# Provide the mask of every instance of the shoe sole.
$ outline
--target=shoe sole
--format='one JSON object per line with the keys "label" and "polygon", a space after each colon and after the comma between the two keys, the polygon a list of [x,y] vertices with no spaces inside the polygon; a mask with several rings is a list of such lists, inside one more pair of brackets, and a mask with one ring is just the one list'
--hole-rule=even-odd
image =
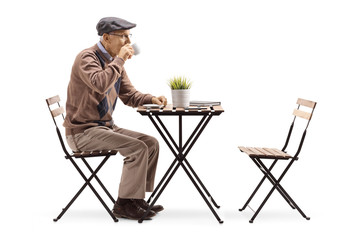
{"label": "shoe sole", "polygon": [[153,211],[157,213],[163,211],[165,209],[163,208],[161,209],[160,209],[156,211],[153,210],[155,209],[150,209]]}
{"label": "shoe sole", "polygon": [[[118,218],[123,218],[133,220],[139,220],[142,218],[135,218],[128,216],[120,214],[114,213],[113,211],[114,216]],[[154,216],[147,216],[145,219],[142,220],[150,220],[152,219],[150,218]]]}

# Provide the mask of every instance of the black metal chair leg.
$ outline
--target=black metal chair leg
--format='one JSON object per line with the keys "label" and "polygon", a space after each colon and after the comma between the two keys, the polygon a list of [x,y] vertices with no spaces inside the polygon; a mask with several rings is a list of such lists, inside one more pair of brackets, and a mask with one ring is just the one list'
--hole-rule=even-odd
{"label": "black metal chair leg", "polygon": [[[284,171],[280,177],[278,181],[276,181],[274,185],[268,194],[259,207],[249,222],[252,223],[254,223],[253,222],[269,198],[272,194],[274,190],[275,190],[282,179],[292,164],[292,162],[290,162],[287,167]],[[266,169],[266,167],[259,159],[259,162],[264,169]],[[267,172],[268,173],[264,176],[270,179],[269,175],[273,175],[271,173]]]}
{"label": "black metal chair leg", "polygon": [[92,183],[88,183],[89,186],[98,199],[109,214],[114,221],[114,222],[118,222],[118,220],[111,211],[103,200],[92,185],[90,184]]}
{"label": "black metal chair leg", "polygon": [[295,160],[293,158],[284,170],[278,180],[277,180],[261,161],[258,158],[258,162],[263,169],[264,169],[267,174],[265,175],[270,181],[270,182],[274,184],[271,190],[261,204],[249,222],[252,223],[267,201],[275,189],[278,189],[279,187],[280,186],[282,192],[291,203],[299,212],[302,216],[308,220],[311,219],[305,215],[302,211],[292,199],[282,187],[281,188],[280,183],[280,182],[283,178]]}
{"label": "black metal chair leg", "polygon": [[106,210],[116,223],[118,220],[113,214],[99,195],[91,184],[87,182],[88,183],[84,183],[84,184],[75,195],[67,205],[62,211],[57,218],[53,219],[55,222],[59,220],[65,213],[70,207],[77,198],[85,188],[88,185],[102,204]]}
{"label": "black metal chair leg", "polygon": [[[273,187],[266,197],[257,210],[249,222],[252,223],[263,207],[271,195],[276,188],[279,182],[278,180],[277,182]],[[302,216],[308,220],[310,220],[310,218],[305,215],[302,211],[290,197],[291,196],[288,196],[291,201],[291,202],[299,212]]]}
{"label": "black metal chair leg", "polygon": [[105,163],[109,157],[105,157],[96,169],[92,173],[90,177],[86,179],[86,177],[74,160],[70,157],[69,159],[82,177],[85,181],[84,185],[83,185],[77,193],[63,210],[60,214],[56,219],[54,219],[55,222],[60,219],[63,215],[77,198],[80,194],[85,188],[88,185],[107,211],[114,221],[117,222],[118,220],[110,210],[90,182],[96,175],[101,168]]}
{"label": "black metal chair leg", "polygon": [[274,187],[277,188],[281,188],[281,189],[283,193],[289,201],[291,204],[292,207],[293,205],[295,210],[296,208],[299,212],[305,219],[310,220],[310,218],[305,215],[305,214],[298,206],[295,202],[290,196],[283,188],[280,184],[280,182],[288,170],[291,166],[293,164],[294,160],[291,160],[291,161],[280,177],[279,180],[276,180],[276,179],[269,170],[267,170],[265,165],[260,161],[261,166],[268,172],[268,177],[273,179],[273,180],[275,183]]}
{"label": "black metal chair leg", "polygon": [[[115,204],[115,200],[108,191],[99,178],[95,175],[94,177],[97,181],[101,187],[110,199],[112,202],[113,203]],[[82,157],[81,158],[82,160],[91,173],[93,173],[93,170],[86,160]],[[106,156],[106,160],[111,156],[109,155],[110,156]]]}
{"label": "black metal chair leg", "polygon": [[[265,178],[269,178],[267,179],[274,185],[277,180],[276,179],[271,173],[272,168],[274,167],[278,160],[279,159],[275,159],[274,163],[273,163],[268,170],[264,163],[263,164],[259,158],[251,158],[254,162],[259,168],[263,173]],[[291,202],[288,197],[288,196],[285,191],[279,183],[276,188],[276,189],[284,199],[290,206],[293,209],[295,209],[294,205]]]}
{"label": "black metal chair leg", "polygon": [[255,189],[246,202],[243,207],[238,210],[241,211],[245,210],[248,205],[257,192],[258,190],[261,186],[266,178],[266,176],[264,176],[259,183]]}
{"label": "black metal chair leg", "polygon": [[[277,187],[280,182],[285,175],[288,170],[291,166],[293,162],[293,160],[292,160],[285,169],[278,180],[277,180],[272,188],[257,210],[249,222],[252,223],[263,207],[273,192]],[[256,159],[258,160],[258,164],[262,167],[261,168],[265,170],[265,176],[270,180],[273,175],[268,170],[264,164],[262,163],[260,159]],[[256,162],[253,158],[252,159]],[[272,181],[269,182],[273,183]]]}
{"label": "black metal chair leg", "polygon": [[59,220],[65,213],[70,207],[77,198],[85,188],[87,185],[87,183],[85,183],[79,190],[66,206],[67,207],[63,208],[61,212],[58,216],[58,217],[53,219],[54,222],[55,220],[55,222]]}
{"label": "black metal chair leg", "polygon": [[[246,202],[243,207],[238,210],[241,211],[245,210],[248,205],[257,192],[258,190],[261,186],[266,178],[266,176],[265,174],[253,192],[250,196],[248,200]],[[275,166],[276,162],[275,160],[270,167],[269,170],[271,171],[274,166]],[[259,167],[257,163],[252,159],[258,167]]]}
{"label": "black metal chair leg", "polygon": [[274,186],[263,201],[253,216],[249,222],[252,223],[254,222],[252,221],[254,221],[256,217],[259,213],[269,198],[275,189],[276,187]]}

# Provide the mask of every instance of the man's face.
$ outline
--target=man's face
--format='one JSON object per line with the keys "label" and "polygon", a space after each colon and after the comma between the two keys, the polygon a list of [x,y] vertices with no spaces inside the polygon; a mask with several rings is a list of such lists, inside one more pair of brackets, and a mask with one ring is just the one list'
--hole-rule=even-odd
{"label": "man's face", "polygon": [[114,57],[118,54],[120,50],[124,45],[129,44],[131,43],[130,36],[130,30],[116,30],[118,31],[114,31],[107,34],[109,35],[105,38],[108,46],[108,49],[107,49],[112,57]]}

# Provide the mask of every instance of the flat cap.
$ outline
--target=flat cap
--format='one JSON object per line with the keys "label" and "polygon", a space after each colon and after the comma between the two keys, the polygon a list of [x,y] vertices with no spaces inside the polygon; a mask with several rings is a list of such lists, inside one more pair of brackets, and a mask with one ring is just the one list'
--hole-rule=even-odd
{"label": "flat cap", "polygon": [[136,27],[136,24],[132,23],[120,18],[114,17],[106,17],[101,19],[100,20],[96,27],[99,36],[101,36],[105,33],[108,33],[112,31],[119,30],[127,30]]}

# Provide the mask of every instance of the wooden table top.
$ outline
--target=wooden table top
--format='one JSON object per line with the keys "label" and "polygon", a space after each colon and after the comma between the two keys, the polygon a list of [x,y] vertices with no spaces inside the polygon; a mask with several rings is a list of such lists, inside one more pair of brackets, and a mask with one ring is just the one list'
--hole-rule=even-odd
{"label": "wooden table top", "polygon": [[160,115],[204,115],[208,114],[219,115],[224,111],[222,107],[222,106],[205,107],[197,108],[197,106],[192,106],[191,105],[189,109],[181,108],[175,108],[170,104],[169,104],[163,108],[148,108],[141,106],[137,109],[137,113],[138,112],[142,115],[147,115],[151,114]]}

